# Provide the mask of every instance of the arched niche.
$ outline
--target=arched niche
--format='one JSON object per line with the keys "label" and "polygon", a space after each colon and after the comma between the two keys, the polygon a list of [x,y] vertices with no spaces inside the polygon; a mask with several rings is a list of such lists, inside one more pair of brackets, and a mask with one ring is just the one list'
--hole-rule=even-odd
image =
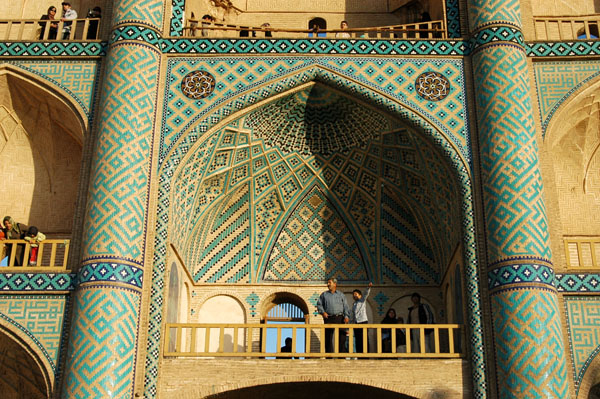
{"label": "arched niche", "polygon": [[[244,324],[246,320],[246,312],[244,307],[236,298],[226,295],[217,295],[207,299],[200,307],[197,314],[197,323]],[[243,352],[245,345],[245,333],[239,333],[237,342],[233,342],[234,333],[232,329],[225,328],[224,333],[223,351],[227,352],[233,352],[233,346],[237,345],[237,352]],[[210,336],[210,343],[209,352],[216,352],[219,348],[219,329],[211,329]],[[198,332],[197,342],[205,342],[205,329]]]}
{"label": "arched niche", "polygon": [[26,397],[33,399],[51,399],[54,373],[47,363],[39,353],[35,343],[28,337],[23,335],[10,324],[0,318],[0,376],[0,390],[4,399],[21,399]]}
{"label": "arched niche", "polygon": [[547,161],[542,164],[546,175],[552,184],[548,184],[551,193],[549,204],[558,206],[558,212],[562,235],[598,235],[597,227],[600,223],[600,80],[596,80],[593,84],[575,94],[568,102],[561,107],[551,120],[546,132],[543,149]]}
{"label": "arched niche", "polygon": [[11,215],[17,222],[36,226],[44,233],[70,233],[72,227],[75,205],[78,194],[79,178],[81,163],[83,138],[86,127],[81,110],[56,88],[50,86],[36,78],[14,68],[4,66],[0,71],[0,156],[5,161],[0,163],[0,189],[4,199],[0,205],[0,215]]}

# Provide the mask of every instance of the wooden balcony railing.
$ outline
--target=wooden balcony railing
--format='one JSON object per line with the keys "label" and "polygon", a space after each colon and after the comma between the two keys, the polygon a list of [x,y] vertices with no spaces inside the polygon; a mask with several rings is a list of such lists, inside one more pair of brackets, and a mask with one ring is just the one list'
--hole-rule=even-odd
{"label": "wooden balcony railing", "polygon": [[600,269],[600,236],[586,237],[564,237],[564,243],[566,252],[567,266],[568,268],[577,269]]}
{"label": "wooden balcony railing", "polygon": [[542,16],[534,17],[535,36],[536,40],[549,41],[587,40],[597,40],[599,37],[598,28],[600,25],[600,14],[577,16],[570,16],[550,17]]}
{"label": "wooden balcony railing", "polygon": [[[321,358],[325,357],[344,358],[413,358],[417,357],[440,358],[458,358],[463,356],[460,352],[461,326],[456,324],[434,324],[430,325],[410,324],[327,324],[211,324],[171,323],[166,325],[164,357],[225,357],[248,358]],[[325,351],[325,329],[334,329],[335,350],[332,354]],[[358,354],[355,350],[353,343],[357,330],[362,330],[363,348],[369,348]],[[282,340],[284,329],[287,336],[291,335],[293,352],[281,352]],[[348,332],[341,335],[346,338],[347,352],[340,352],[338,348],[339,330]],[[391,332],[390,336],[389,351],[384,351],[383,332]],[[399,341],[403,335],[406,339],[406,345],[401,345]],[[275,349],[268,350],[267,346],[274,346]],[[298,346],[305,349],[298,352]],[[374,338],[369,341],[369,334]]]}
{"label": "wooden balcony railing", "polygon": [[0,268],[0,272],[20,273],[27,272],[66,272],[67,266],[70,240],[66,239],[46,239],[38,244],[37,260],[36,265],[29,265],[29,261],[31,252],[31,245],[28,241],[22,240],[0,240],[0,253],[2,264]]}
{"label": "wooden balcony railing", "polygon": [[396,39],[445,39],[447,35],[444,20],[439,20],[409,24],[362,28],[356,28],[344,30],[323,30],[281,29],[232,25],[216,23],[208,24],[198,20],[189,19],[184,29],[184,37],[205,37],[209,38],[234,37],[262,38],[267,37],[292,38],[303,38],[312,37],[335,38],[337,34],[343,34],[347,37],[337,37],[341,39],[347,38]]}
{"label": "wooden balcony railing", "polygon": [[[29,19],[17,20],[0,19],[0,40],[9,41],[29,41],[63,40],[63,29],[66,24],[71,24],[68,36],[65,40],[80,40],[84,41],[99,40],[100,23],[100,19],[96,18],[88,18],[84,19],[77,19],[70,22],[63,22],[59,20],[33,20]],[[51,24],[56,24],[55,38],[51,38]]]}

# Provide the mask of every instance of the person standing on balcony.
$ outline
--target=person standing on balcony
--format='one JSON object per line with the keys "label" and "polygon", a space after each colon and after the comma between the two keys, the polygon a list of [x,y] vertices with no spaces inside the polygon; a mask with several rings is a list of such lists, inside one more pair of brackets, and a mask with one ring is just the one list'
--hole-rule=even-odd
{"label": "person standing on balcony", "polygon": [[[366,300],[371,292],[372,283],[370,282],[366,291],[363,297],[361,290],[357,289],[353,290],[353,295],[354,301],[351,314],[351,323],[356,324],[368,324],[368,319],[366,305]],[[363,329],[359,328],[358,329],[354,329],[354,333],[356,345],[356,353],[364,353],[363,340]]]}
{"label": "person standing on balcony", "polygon": [[[5,216],[3,220],[4,232],[6,239],[11,240],[16,240],[23,239],[27,230],[27,226],[20,223],[16,223],[13,218],[9,216]],[[14,263],[14,266],[21,266],[22,264],[24,250],[25,244],[6,244],[7,252],[6,252],[10,259],[13,250],[16,251]]]}
{"label": "person standing on balcony", "polygon": [[[54,40],[57,38],[58,20],[55,19],[57,10],[55,6],[50,6],[47,11],[47,14],[44,15],[39,19],[43,20],[38,24],[41,26],[41,30],[39,39],[43,41],[46,28],[49,27],[48,35],[47,40]],[[49,21],[51,22],[44,22]]]}
{"label": "person standing on balcony", "polygon": [[[346,324],[349,322],[350,310],[344,294],[337,290],[337,278],[328,278],[327,283],[328,291],[323,292],[320,296],[317,302],[317,311],[322,315],[325,324]],[[334,329],[329,328],[325,330],[325,348],[327,353],[334,353]],[[340,353],[344,352],[346,334],[345,329],[339,328],[339,336],[338,349]]]}
{"label": "person standing on balcony", "polygon": [[[435,324],[434,315],[428,304],[421,303],[421,296],[417,293],[413,293],[411,299],[413,306],[409,307],[408,320],[408,324]],[[411,329],[411,349],[413,353],[417,353],[421,351],[420,340],[420,329]],[[431,353],[431,334],[434,329],[425,329],[425,352]]]}
{"label": "person standing on balcony", "polygon": [[63,32],[62,40],[68,40],[71,32],[72,24],[73,20],[77,19],[77,13],[71,6],[70,2],[62,2],[63,13],[62,14],[61,21],[63,21],[63,25],[62,34]]}
{"label": "person standing on balcony", "polygon": [[87,40],[94,40],[98,39],[99,26],[101,15],[101,7],[97,6],[88,12],[87,18],[91,19],[88,26],[87,37],[86,35]]}
{"label": "person standing on balcony", "polygon": [[335,34],[335,38],[351,38],[351,36],[349,32],[345,32],[348,28],[348,22],[344,20],[345,21],[342,21],[340,25],[340,30],[341,28],[342,32],[336,32]]}

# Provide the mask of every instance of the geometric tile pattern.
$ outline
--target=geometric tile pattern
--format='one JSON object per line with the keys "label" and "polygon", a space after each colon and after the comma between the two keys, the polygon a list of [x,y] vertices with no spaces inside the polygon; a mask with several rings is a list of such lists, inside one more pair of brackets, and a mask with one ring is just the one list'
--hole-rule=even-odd
{"label": "geometric tile pattern", "polygon": [[66,297],[53,295],[52,296],[42,295],[4,295],[0,297],[0,317],[9,322],[24,332],[35,342],[50,364],[53,370],[56,370],[62,334],[63,322],[66,304]]}
{"label": "geometric tile pattern", "polygon": [[183,28],[185,15],[185,0],[171,0],[171,18],[169,26],[170,36],[181,36],[183,32]]}
{"label": "geometric tile pattern", "polygon": [[596,293],[600,292],[600,274],[555,274],[555,284],[558,292],[577,293]]}
{"label": "geometric tile pattern", "polygon": [[[404,284],[440,282],[440,264],[446,264],[460,238],[458,188],[451,177],[452,171],[428,142],[404,126],[398,125],[393,131],[380,134],[373,129],[368,145],[353,148],[345,153],[304,155],[286,151],[286,140],[272,141],[270,147],[264,144],[271,139],[266,129],[259,138],[248,124],[256,120],[268,120],[257,107],[248,116],[237,119],[205,140],[197,143],[178,171],[174,183],[171,217],[177,232],[172,239],[197,282],[255,282],[265,276],[264,268],[284,219],[288,219],[298,201],[317,179],[325,182],[328,195],[336,200],[335,213],[346,216],[353,238],[366,245],[358,250],[368,271],[366,275],[399,283],[398,275]],[[377,202],[382,196],[382,186],[412,200],[425,210],[416,218],[410,206],[401,206],[410,217],[410,221],[405,221],[394,204],[381,213],[375,212]],[[378,239],[385,236],[384,243],[386,273],[380,270]],[[299,133],[294,149],[311,151],[325,148],[320,144],[304,147]],[[275,130],[293,138],[295,133],[286,131],[283,121]],[[327,139],[335,142],[337,133],[331,124]],[[315,281],[314,276],[308,279],[305,271],[294,278]],[[340,135],[347,135],[353,130],[341,125]],[[272,112],[266,113],[276,118],[284,111]],[[422,221],[422,227],[410,226],[416,220]],[[218,231],[223,231],[223,238],[215,240]],[[389,119],[382,127],[393,127]],[[387,219],[383,225],[377,221],[379,217]],[[250,209],[247,200],[256,205]],[[374,226],[384,226],[381,231]],[[290,124],[297,123],[293,117]]]}
{"label": "geometric tile pattern", "polygon": [[304,197],[286,221],[278,236],[269,258],[264,275],[263,280],[268,281],[322,281],[330,277],[335,277],[343,281],[367,281],[368,277],[362,259],[358,245],[345,222],[331,205],[325,194],[318,188],[314,187]]}
{"label": "geometric tile pattern", "polygon": [[161,43],[163,53],[184,55],[195,54],[300,54],[327,54],[334,55],[338,54],[367,55],[386,55],[399,56],[403,55],[452,56],[466,55],[469,49],[468,42],[456,41],[403,40],[403,41],[352,39],[341,41],[326,39],[255,39],[251,40],[243,39],[163,39]]}
{"label": "geometric tile pattern", "polygon": [[[489,259],[491,263],[513,256],[526,255],[550,259],[549,233],[542,191],[542,179],[539,168],[535,131],[527,74],[527,62],[524,53],[512,47],[499,45],[492,47],[486,47],[474,55],[474,76],[477,81],[486,83],[477,86],[476,93],[478,124],[481,130],[481,156],[483,183],[485,195],[484,199]],[[514,76],[524,76],[517,81]]]}
{"label": "geometric tile pattern", "polygon": [[25,70],[34,74],[48,81],[64,90],[74,101],[80,105],[83,110],[89,117],[94,93],[94,87],[97,83],[100,61],[59,61],[55,60],[47,61],[42,60],[38,61],[10,61],[9,64]]}
{"label": "geometric tile pattern", "polygon": [[156,29],[161,29],[162,25],[164,9],[164,2],[161,0],[121,0],[114,3],[112,25],[117,25],[129,22],[141,22],[150,25]]}
{"label": "geometric tile pattern", "polygon": [[565,296],[565,308],[567,317],[570,349],[573,370],[575,378],[575,389],[578,394],[582,379],[594,359],[600,350],[600,298],[596,297],[583,297]]}
{"label": "geometric tile pattern", "polygon": [[94,398],[133,398],[133,375],[135,366],[140,299],[139,293],[126,289],[103,289],[79,289],[75,296],[74,305],[75,318],[72,325],[67,358],[70,366],[65,379],[63,395],[67,397]]}
{"label": "geometric tile pattern", "polygon": [[413,213],[417,206],[412,207],[400,200],[388,190],[384,190],[381,203],[381,228],[382,264],[384,281],[396,284],[417,284],[422,285],[435,284],[440,280],[439,271],[436,265],[430,245],[420,228],[419,218]]}
{"label": "geometric tile pattern", "polygon": [[198,231],[195,231],[190,246],[193,252],[190,258],[195,262],[190,265],[194,281],[206,283],[222,282],[227,283],[248,282],[250,271],[250,224],[249,191],[248,184],[242,184],[238,189],[218,201],[198,222]]}
{"label": "geometric tile pattern", "polygon": [[558,108],[565,103],[571,94],[590,81],[597,78],[600,73],[600,63],[597,61],[571,61],[567,62],[554,61],[552,62],[535,62],[533,65],[536,83],[540,113],[540,117],[542,121],[543,135],[551,119]]}
{"label": "geometric tile pattern", "polygon": [[475,31],[479,28],[494,23],[500,23],[508,25],[513,25],[519,28],[522,26],[521,21],[520,2],[517,0],[468,0],[468,6],[470,11],[468,14],[471,31]]}
{"label": "geometric tile pattern", "polygon": [[381,316],[385,314],[385,310],[384,306],[387,302],[390,299],[381,291],[376,295],[373,298],[377,304],[378,314]]}
{"label": "geometric tile pattern", "polygon": [[[203,134],[231,115],[272,96],[297,87],[300,83],[317,80],[341,91],[347,90],[352,96],[413,124],[436,145],[443,156],[437,155],[438,159],[448,159],[457,176],[460,188],[462,227],[450,232],[459,235],[464,232],[465,269],[468,297],[467,309],[469,317],[472,371],[475,397],[484,398],[487,385],[485,373],[485,357],[486,349],[483,345],[478,261],[477,257],[470,169],[464,162],[471,157],[458,154],[469,153],[456,144],[456,131],[464,132],[464,142],[468,143],[468,132],[465,119],[462,63],[448,60],[409,60],[416,71],[400,60],[356,58],[356,62],[346,64],[346,60],[322,57],[310,60],[298,58],[282,59],[254,58],[253,71],[261,75],[243,82],[248,91],[235,96],[237,88],[227,95],[217,83],[216,91],[221,90],[214,98],[209,97],[206,102],[179,102],[177,84],[184,75],[200,66],[205,70],[208,65],[222,70],[213,76],[229,76],[241,66],[251,65],[228,58],[170,59],[167,69],[167,89],[165,93],[165,107],[161,135],[162,148],[160,158],[158,203],[156,232],[157,236],[154,261],[146,362],[145,391],[148,397],[156,395],[162,321],[163,293],[165,281],[168,228],[171,220],[179,216],[172,214],[171,204],[173,200],[170,193],[175,189],[173,179],[175,173],[187,154]],[[399,68],[398,77],[417,74],[425,67],[431,66],[435,70],[444,69],[455,91],[445,101],[452,98],[452,104],[447,103],[440,107],[451,110],[456,114],[449,118],[450,124],[436,122],[430,112],[439,113],[436,103],[425,104],[420,115],[409,111],[420,107],[407,105],[407,101],[397,99],[414,92],[410,85],[397,87],[393,92],[381,91],[381,85],[371,85],[361,72],[370,66]],[[303,160],[291,157],[289,161],[294,168],[301,168]],[[274,151],[265,158],[270,162],[277,163],[279,154]],[[176,134],[165,134],[173,124],[179,126]],[[325,180],[328,169],[323,166],[321,178]],[[361,71],[350,71],[349,67],[361,66]],[[457,76],[447,68],[459,68]],[[425,118],[437,125],[434,130]],[[212,150],[215,145],[209,144],[204,147]],[[217,134],[212,134],[208,140],[214,140]],[[333,166],[334,159],[328,159],[329,165]],[[370,69],[365,73],[373,75],[374,70]],[[277,199],[283,203],[280,191]],[[206,145],[203,137],[199,145]],[[313,162],[319,163],[322,159],[316,158]],[[348,76],[341,74],[345,69]]]}
{"label": "geometric tile pattern", "polygon": [[119,256],[130,261],[136,261],[141,264],[143,254],[147,188],[148,183],[155,105],[156,87],[160,55],[143,46],[123,45],[112,47],[103,83],[105,88],[101,102],[100,129],[96,143],[93,169],[88,197],[88,204],[83,242],[86,246],[85,257],[93,257],[100,255]]}
{"label": "geometric tile pattern", "polygon": [[125,264],[111,263],[93,263],[83,265],[78,276],[78,284],[80,285],[94,283],[94,285],[98,285],[104,282],[119,282],[124,283],[136,288],[141,289],[142,287],[143,270],[139,268]]}
{"label": "geometric tile pattern", "polygon": [[446,11],[447,33],[449,38],[460,38],[461,36],[460,16],[459,1],[457,0],[445,0],[446,4]]}
{"label": "geometric tile pattern", "polygon": [[539,288],[541,283],[548,285],[547,289],[553,289],[555,285],[553,270],[550,266],[543,264],[524,264],[520,263],[511,265],[488,269],[488,285],[491,290],[511,284],[519,284],[519,287],[524,287],[531,282],[537,283]]}
{"label": "geometric tile pattern", "polygon": [[418,87],[417,92],[422,98],[431,101],[438,101],[444,99],[448,95],[450,87],[450,82],[442,75],[436,72],[428,72],[418,76],[414,84]]}
{"label": "geometric tile pattern", "polygon": [[527,43],[527,55],[530,57],[553,57],[576,56],[589,56],[600,55],[600,41],[596,40],[587,42],[585,41],[563,42],[533,42]]}
{"label": "geometric tile pattern", "polygon": [[[363,147],[372,137],[374,132],[385,130],[389,130],[389,118],[343,95],[338,94],[318,83],[309,85],[304,89],[270,103],[247,116],[246,125],[252,128],[254,137],[263,138],[267,147],[277,146],[283,153],[295,152],[302,155],[343,153],[354,147]],[[286,112],[282,113],[283,108]]]}
{"label": "geometric tile pattern", "polygon": [[[215,117],[215,109],[223,110],[222,105],[232,101],[233,112],[266,99],[273,92],[279,93],[287,89],[293,89],[312,81],[317,81],[344,92],[352,99],[362,92],[369,95],[371,90],[383,93],[409,109],[417,110],[454,142],[466,159],[471,159],[466,117],[463,65],[462,61],[429,59],[320,57],[258,57],[245,57],[178,58],[169,60],[167,71],[167,85],[168,91],[163,112],[165,116],[161,133],[161,162],[182,134],[195,125],[200,132],[205,132],[211,119],[205,116]],[[452,85],[449,95],[444,100],[436,102],[427,101],[417,96],[414,80],[419,74],[434,70],[447,78]],[[181,92],[180,83],[184,76],[199,68],[215,77],[217,81],[214,93],[205,99],[192,101]],[[385,110],[386,104],[376,104]]]}
{"label": "geometric tile pattern", "polygon": [[142,26],[128,25],[116,27],[111,33],[110,42],[112,44],[123,41],[129,41],[127,42],[136,41],[142,43],[145,45],[151,45],[154,50],[160,51],[160,43],[161,39],[159,31]]}
{"label": "geometric tile pattern", "polygon": [[31,57],[48,56],[87,56],[96,57],[106,55],[107,49],[106,43],[100,43],[96,42],[92,43],[82,42],[57,42],[51,41],[49,42],[0,42],[0,56],[6,57],[7,56]]}
{"label": "geometric tile pattern", "polygon": [[18,291],[71,291],[75,289],[76,279],[76,274],[58,273],[0,273],[0,291],[9,291],[13,292]]}
{"label": "geometric tile pattern", "polygon": [[253,292],[247,296],[245,300],[250,306],[250,312],[251,316],[255,316],[258,314],[255,306],[259,301],[259,296],[255,293]]}
{"label": "geometric tile pattern", "polygon": [[526,289],[510,289],[497,291],[491,295],[491,304],[493,319],[494,337],[498,380],[503,381],[498,397],[505,398],[568,398],[569,387],[557,296],[554,292],[524,288]]}
{"label": "geometric tile pattern", "polygon": [[523,47],[525,44],[522,32],[517,28],[510,26],[492,26],[476,31],[470,40],[470,53],[472,54],[477,51],[482,46],[492,43],[502,42],[507,43],[512,43],[517,45]]}

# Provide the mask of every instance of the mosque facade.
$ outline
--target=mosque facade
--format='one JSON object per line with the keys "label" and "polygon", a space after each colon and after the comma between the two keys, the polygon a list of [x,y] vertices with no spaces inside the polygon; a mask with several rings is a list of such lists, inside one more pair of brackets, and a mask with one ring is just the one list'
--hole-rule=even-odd
{"label": "mosque facade", "polygon": [[[62,268],[0,267],[0,386],[9,398],[221,398],[319,395],[418,398],[597,398],[600,394],[600,105],[600,4],[596,1],[486,0],[400,1],[297,1],[105,0],[99,40],[48,40],[14,35],[16,22],[0,21],[0,132],[2,212],[61,241],[69,260]],[[289,319],[312,325],[323,324],[315,303],[331,276],[351,301],[351,290],[373,284],[367,303],[370,323],[378,323],[392,307],[406,320],[411,294],[417,291],[433,310],[437,324],[458,326],[452,359],[433,355],[327,359],[323,357],[288,360],[214,355],[225,347],[250,352],[262,338],[247,329],[266,324],[274,309],[290,303],[300,314]],[[181,340],[195,342],[196,332],[182,339],[181,330],[205,323],[219,323],[236,332],[209,357],[181,352]],[[398,37],[381,26],[409,26],[425,10],[442,30]],[[31,11],[25,1],[6,4],[8,19],[37,19],[50,3]],[[334,31],[343,19],[356,29],[349,38],[307,31],[317,18]],[[274,32],[239,38],[239,27],[258,27],[268,21]],[[232,30],[198,29],[202,14]],[[96,4],[82,0],[72,5],[82,14]],[[228,333],[224,327],[212,339],[221,342]]]}

